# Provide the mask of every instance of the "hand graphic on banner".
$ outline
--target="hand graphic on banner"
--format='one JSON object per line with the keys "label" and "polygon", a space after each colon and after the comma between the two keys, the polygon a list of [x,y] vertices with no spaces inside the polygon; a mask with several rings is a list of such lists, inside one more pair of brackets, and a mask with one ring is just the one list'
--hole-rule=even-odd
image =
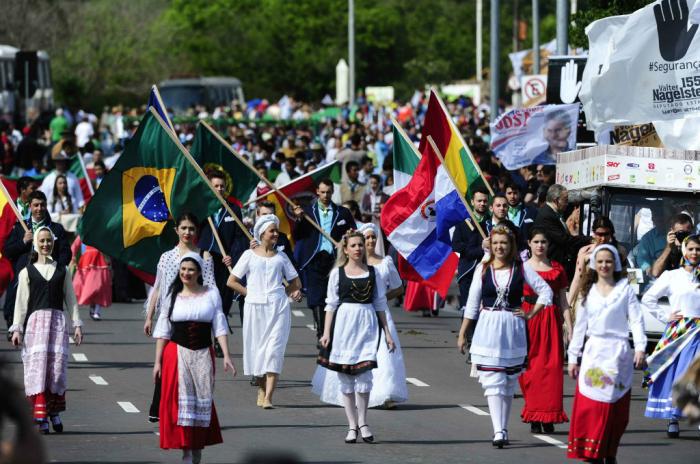
{"label": "hand graphic on banner", "polygon": [[672,62],[679,60],[685,56],[698,28],[697,23],[688,29],[689,10],[688,9],[687,0],[664,0],[659,4],[655,5],[653,9],[657,27],[660,54],[664,60]]}
{"label": "hand graphic on banner", "polygon": [[560,98],[563,103],[568,104],[575,102],[582,84],[578,79],[578,65],[571,59],[565,66],[561,68],[560,89]]}

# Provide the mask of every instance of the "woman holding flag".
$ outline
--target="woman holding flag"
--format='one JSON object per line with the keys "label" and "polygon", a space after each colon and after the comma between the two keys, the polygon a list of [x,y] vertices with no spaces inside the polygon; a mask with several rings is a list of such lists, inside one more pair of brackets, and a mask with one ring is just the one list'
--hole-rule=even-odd
{"label": "woman holding flag", "polygon": [[[491,252],[487,261],[478,265],[471,285],[458,340],[458,347],[462,353],[466,352],[466,335],[470,325],[478,318],[470,350],[473,366],[487,398],[494,432],[493,445],[499,448],[509,444],[507,427],[512,401],[518,378],[524,369],[527,355],[527,321],[552,302],[552,290],[530,265],[522,263],[517,257],[517,240],[511,229],[504,225],[497,225],[491,230],[490,237]],[[526,313],[520,307],[526,284],[532,288],[537,296],[532,309]]]}

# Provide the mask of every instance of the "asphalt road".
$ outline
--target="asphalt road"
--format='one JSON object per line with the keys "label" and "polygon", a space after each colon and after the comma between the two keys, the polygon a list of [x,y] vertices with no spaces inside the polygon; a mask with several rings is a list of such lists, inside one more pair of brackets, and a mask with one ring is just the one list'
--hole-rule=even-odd
{"label": "asphalt road", "polygon": [[[229,342],[240,375],[234,378],[224,372],[218,362],[215,400],[225,443],[205,449],[203,463],[245,463],[252,452],[280,452],[295,455],[300,462],[313,463],[519,463],[561,463],[566,461],[565,450],[568,426],[563,423],[552,436],[532,436],[528,426],[518,420],[523,398],[515,398],[509,427],[511,446],[499,451],[491,446],[491,424],[485,399],[477,380],[469,377],[464,357],[458,354],[455,343],[460,314],[445,309],[438,318],[425,318],[394,308],[392,312],[399,331],[409,378],[409,402],[391,410],[370,410],[368,419],[377,440],[376,444],[345,445],[346,421],[342,409],[323,404],[311,393],[310,380],[314,372],[316,352],[312,318],[309,311],[298,305],[294,307],[293,324],[284,370],[275,398],[276,410],[263,410],[255,406],[256,390],[242,374],[240,323],[237,316],[230,318],[235,331]],[[85,310],[85,343],[79,347],[71,346],[71,361],[68,373],[67,411],[63,415],[65,432],[44,437],[51,461],[61,463],[91,463],[95,462],[144,463],[178,462],[180,453],[158,449],[157,426],[146,421],[152,390],[151,374],[155,343],[142,334],[142,307],[138,304],[117,304],[104,311],[104,319],[98,323],[90,320]],[[643,418],[645,395],[641,388],[634,386],[630,422],[618,455],[619,462],[694,463],[700,450],[700,432],[682,423],[682,439],[667,440],[663,422]],[[19,353],[3,341],[1,353],[12,366],[14,377],[21,382],[22,369]],[[565,384],[565,409],[570,413],[574,383],[568,378]]]}

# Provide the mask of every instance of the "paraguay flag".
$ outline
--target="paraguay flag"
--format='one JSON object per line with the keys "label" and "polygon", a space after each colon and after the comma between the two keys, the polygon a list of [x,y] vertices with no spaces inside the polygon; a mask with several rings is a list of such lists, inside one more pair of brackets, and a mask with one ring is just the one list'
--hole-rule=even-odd
{"label": "paraguay flag", "polygon": [[468,214],[457,193],[454,185],[433,150],[428,145],[411,180],[407,186],[391,196],[382,210],[381,225],[389,240],[399,253],[415,270],[425,280],[432,280],[441,295],[446,294],[454,274],[458,260],[452,249],[449,231],[451,227],[468,218]]}

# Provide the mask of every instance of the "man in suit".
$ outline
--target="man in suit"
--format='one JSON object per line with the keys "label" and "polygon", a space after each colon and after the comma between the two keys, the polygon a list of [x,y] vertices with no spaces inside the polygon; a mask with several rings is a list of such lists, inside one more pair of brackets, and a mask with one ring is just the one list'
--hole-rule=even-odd
{"label": "man in suit", "polygon": [[559,262],[565,269],[570,282],[574,274],[577,254],[580,248],[590,243],[590,238],[583,236],[572,236],[568,229],[562,216],[568,207],[568,190],[560,184],[553,184],[547,191],[545,205],[540,209],[532,226],[545,230],[549,242],[548,257]]}
{"label": "man in suit", "polygon": [[[217,287],[221,295],[224,314],[228,317],[235,293],[225,284],[230,274],[228,268],[233,267],[242,254],[244,250],[248,248],[248,239],[228,211],[222,206],[212,218],[224,250],[220,249],[207,219],[200,227],[199,247],[203,250],[209,251],[214,261],[214,271]],[[217,170],[206,173],[213,187],[223,198],[227,197],[227,188],[225,174]],[[229,202],[230,207],[239,220],[242,219],[241,211],[238,206]],[[241,322],[243,317],[241,308]]]}
{"label": "man in suit", "polygon": [[297,249],[297,261],[299,269],[305,272],[307,288],[307,305],[313,312],[318,338],[322,337],[324,326],[324,311],[328,277],[330,272],[334,265],[336,252],[334,245],[315,228],[304,219],[304,213],[310,217],[328,234],[337,242],[340,242],[344,234],[349,230],[356,228],[356,224],[349,210],[332,202],[333,188],[333,182],[329,179],[323,179],[319,182],[316,192],[318,199],[305,208],[298,206],[294,209],[297,223],[293,233]]}
{"label": "man in suit", "polygon": [[26,232],[19,222],[15,224],[6,242],[3,253],[13,264],[15,276],[7,290],[4,308],[4,316],[9,325],[12,324],[17,286],[17,277],[20,271],[27,265],[32,247],[34,232],[40,227],[45,226],[51,229],[55,239],[52,256],[59,266],[66,266],[70,263],[72,256],[70,245],[62,224],[52,222],[47,210],[47,197],[41,190],[36,190],[29,195],[29,201],[30,217],[24,221],[30,232]]}

